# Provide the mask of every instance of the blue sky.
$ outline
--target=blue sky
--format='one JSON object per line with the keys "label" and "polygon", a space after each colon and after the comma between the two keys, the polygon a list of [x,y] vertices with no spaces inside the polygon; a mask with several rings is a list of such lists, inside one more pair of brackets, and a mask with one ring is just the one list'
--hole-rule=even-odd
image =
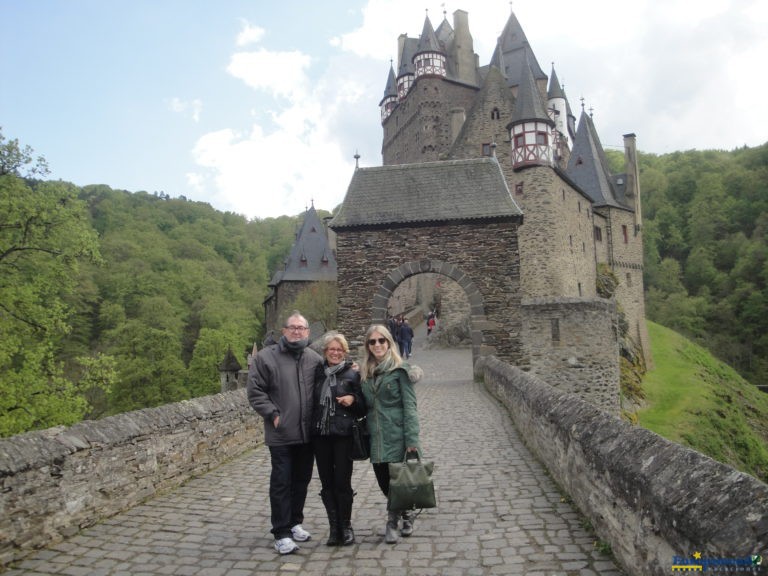
{"label": "blue sky", "polygon": [[[381,165],[379,105],[400,32],[415,37],[421,32],[426,9],[435,28],[456,9],[466,9],[479,63],[486,64],[511,9],[508,0],[416,5],[410,0],[328,1],[204,0],[0,0],[0,53],[3,65],[0,99],[0,126],[6,138],[17,138],[48,159],[52,178],[129,190],[162,191],[255,218],[301,213],[310,202],[329,211],[342,201],[359,153],[361,166]],[[519,0],[512,5],[542,68],[549,73],[552,61],[577,115],[583,95],[605,147],[620,146],[623,133],[636,132],[639,150],[660,153],[677,150],[755,146],[768,141],[768,115],[758,107],[768,90],[764,68],[768,53],[768,3],[761,0],[652,1],[573,0]]]}

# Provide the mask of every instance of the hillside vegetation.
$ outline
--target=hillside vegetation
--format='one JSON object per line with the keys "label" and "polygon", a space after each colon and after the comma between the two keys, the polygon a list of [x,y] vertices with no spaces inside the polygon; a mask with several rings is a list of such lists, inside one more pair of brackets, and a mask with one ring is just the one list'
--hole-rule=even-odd
{"label": "hillside vegetation", "polygon": [[639,424],[666,438],[697,450],[711,457],[768,482],[768,394],[761,392],[705,349],[667,328],[649,321],[649,330],[656,367],[645,375],[643,382],[647,405],[637,413]]}

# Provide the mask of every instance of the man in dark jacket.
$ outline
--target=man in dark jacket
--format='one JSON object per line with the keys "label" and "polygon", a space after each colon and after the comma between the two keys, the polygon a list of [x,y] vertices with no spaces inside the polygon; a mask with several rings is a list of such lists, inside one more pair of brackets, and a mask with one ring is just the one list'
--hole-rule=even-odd
{"label": "man in dark jacket", "polygon": [[270,495],[272,532],[275,539],[275,550],[281,554],[289,554],[299,549],[297,542],[309,541],[310,535],[302,526],[304,505],[314,463],[310,432],[312,412],[314,378],[316,367],[322,363],[322,357],[308,346],[309,329],[307,320],[296,310],[285,322],[280,340],[258,352],[249,370],[247,389],[248,400],[255,411],[264,418],[265,442],[269,448],[271,457]]}

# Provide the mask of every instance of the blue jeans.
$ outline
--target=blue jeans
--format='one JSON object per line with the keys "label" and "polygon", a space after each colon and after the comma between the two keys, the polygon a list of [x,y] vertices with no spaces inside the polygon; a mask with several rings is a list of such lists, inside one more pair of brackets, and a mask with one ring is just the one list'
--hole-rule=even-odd
{"label": "blue jeans", "polygon": [[269,446],[272,467],[269,491],[271,510],[272,533],[276,539],[292,537],[291,528],[304,520],[303,510],[309,484],[311,480],[314,463],[314,456],[312,445],[308,443],[284,446]]}

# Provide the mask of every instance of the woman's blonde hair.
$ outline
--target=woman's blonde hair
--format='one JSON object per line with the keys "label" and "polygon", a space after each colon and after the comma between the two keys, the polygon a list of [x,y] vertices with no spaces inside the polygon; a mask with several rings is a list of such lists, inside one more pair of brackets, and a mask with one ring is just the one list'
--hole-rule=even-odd
{"label": "woman's blonde hair", "polygon": [[383,325],[375,324],[370,326],[366,332],[364,340],[365,348],[365,356],[362,368],[362,378],[367,379],[373,377],[375,368],[378,364],[370,349],[368,342],[374,332],[381,334],[388,342],[388,348],[385,356],[382,360],[382,363],[391,363],[391,369],[400,367],[403,361],[399,353],[398,347],[393,338],[391,332]]}

